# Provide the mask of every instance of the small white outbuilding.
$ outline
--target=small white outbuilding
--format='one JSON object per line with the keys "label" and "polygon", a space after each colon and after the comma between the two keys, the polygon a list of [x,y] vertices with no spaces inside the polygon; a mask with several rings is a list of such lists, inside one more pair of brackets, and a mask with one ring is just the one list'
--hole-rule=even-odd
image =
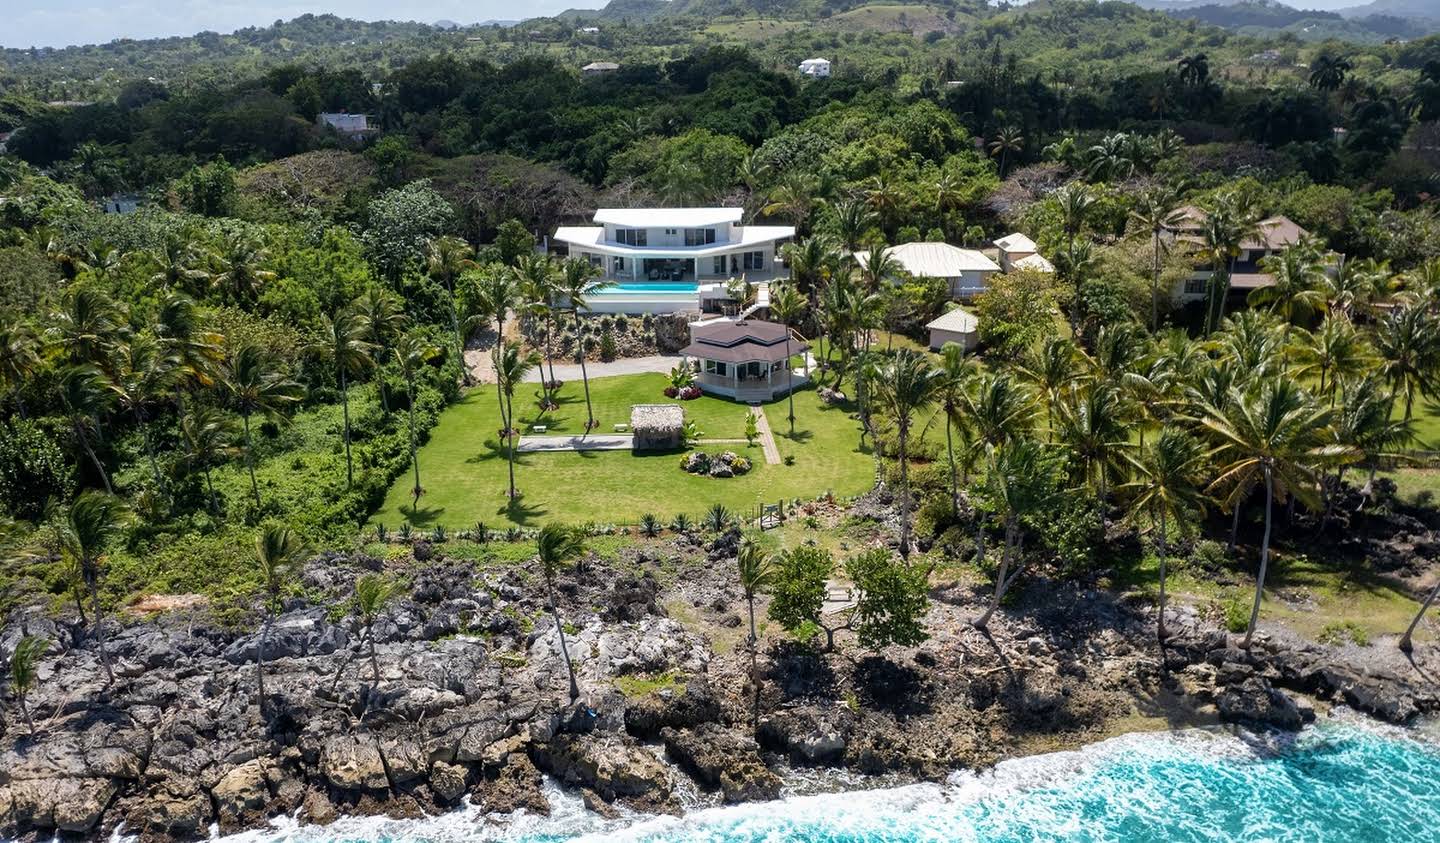
{"label": "small white outbuilding", "polygon": [[831,74],[831,63],[828,59],[822,58],[811,58],[801,62],[798,69],[801,74],[814,78],[828,78]]}
{"label": "small white outbuilding", "polygon": [[940,351],[946,343],[954,342],[967,351],[973,350],[978,343],[978,320],[976,316],[960,307],[955,307],[925,325],[929,331],[929,346],[932,351]]}

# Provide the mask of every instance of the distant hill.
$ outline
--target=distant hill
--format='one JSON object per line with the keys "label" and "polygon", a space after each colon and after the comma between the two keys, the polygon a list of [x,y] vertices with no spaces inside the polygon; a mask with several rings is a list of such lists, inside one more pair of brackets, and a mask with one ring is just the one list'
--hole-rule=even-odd
{"label": "distant hill", "polygon": [[[1349,10],[1329,11],[1302,9],[1271,0],[1140,0],[1140,5],[1161,11],[1179,19],[1190,19],[1249,35],[1268,37],[1287,32],[1307,41],[1319,41],[1333,38],[1364,43],[1378,43],[1392,38],[1413,39],[1440,32],[1440,20],[1398,14],[1408,8],[1405,4],[1429,3],[1434,0],[1378,0],[1370,5]],[[1351,14],[1358,9],[1363,14]]]}
{"label": "distant hill", "polygon": [[928,3],[906,3],[902,0],[611,0],[603,9],[571,9],[556,16],[564,20],[584,20],[647,22],[670,17],[679,18],[686,17],[707,19],[722,18],[764,18],[815,21],[869,8],[885,8],[936,9],[943,13],[946,9],[965,10],[966,4],[957,0],[934,0]]}
{"label": "distant hill", "polygon": [[1374,0],[1370,3],[1339,9],[1341,15],[1348,18],[1363,18],[1373,16],[1384,16],[1440,22],[1440,3],[1435,0]]}

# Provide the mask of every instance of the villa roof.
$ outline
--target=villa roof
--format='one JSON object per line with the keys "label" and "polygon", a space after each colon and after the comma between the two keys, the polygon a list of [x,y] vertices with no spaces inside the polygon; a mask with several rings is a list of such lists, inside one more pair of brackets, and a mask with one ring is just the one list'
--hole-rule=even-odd
{"label": "villa roof", "polygon": [[1034,242],[1024,234],[1017,232],[993,241],[995,245],[1003,251],[1012,253],[1017,252],[1037,252],[1038,248]]}
{"label": "villa roof", "polygon": [[[979,251],[959,248],[943,242],[914,242],[897,245],[887,250],[886,254],[894,258],[907,272],[916,277],[953,278],[960,276],[964,272],[998,272],[1000,267]],[[869,256],[867,251],[857,251],[855,255],[856,260],[863,263]]]}
{"label": "villa roof", "polygon": [[741,222],[743,214],[743,208],[637,208],[625,209],[603,208],[597,210],[593,219],[596,224],[612,224],[624,227],[646,228],[657,227],[693,227]]}
{"label": "villa roof", "polygon": [[791,226],[749,225],[736,228],[734,232],[738,237],[727,242],[718,242],[701,246],[662,246],[658,245],[630,246],[605,240],[603,226],[561,226],[556,229],[552,239],[598,253],[627,256],[665,257],[671,255],[679,257],[702,257],[729,253],[794,236],[795,228]]}
{"label": "villa roof", "polygon": [[[1261,220],[1256,224],[1261,236],[1246,238],[1241,244],[1241,249],[1252,250],[1279,251],[1298,242],[1310,233],[1285,215],[1277,215]],[[1181,239],[1191,242],[1199,242],[1199,231],[1208,216],[1204,210],[1196,206],[1190,205],[1177,209],[1183,221],[1172,230],[1181,233]]]}
{"label": "villa roof", "polygon": [[1055,270],[1053,265],[1049,260],[1038,254],[1032,254],[1014,262],[1011,266],[1024,270],[1028,270],[1047,273],[1053,273]]}
{"label": "villa roof", "polygon": [[978,318],[959,306],[948,311],[925,325],[927,329],[963,333],[975,333],[978,329]]}
{"label": "villa roof", "polygon": [[620,65],[614,62],[596,61],[582,67],[582,71],[611,71],[618,70]]}
{"label": "villa roof", "polygon": [[678,404],[632,404],[630,423],[631,433],[648,434],[672,433],[682,429],[684,424],[684,409]]}
{"label": "villa roof", "polygon": [[808,344],[792,340],[786,345],[789,329],[783,324],[755,320],[723,321],[692,325],[691,343],[680,352],[685,355],[704,359],[735,363],[761,360],[773,363],[784,360],[787,356],[802,352],[808,348]]}

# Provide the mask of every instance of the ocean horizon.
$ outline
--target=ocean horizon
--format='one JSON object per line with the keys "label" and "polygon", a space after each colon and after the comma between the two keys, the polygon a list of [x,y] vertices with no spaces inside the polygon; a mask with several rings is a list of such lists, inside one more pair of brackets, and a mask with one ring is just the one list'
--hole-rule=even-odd
{"label": "ocean horizon", "polygon": [[[1235,840],[1355,843],[1431,839],[1440,827],[1440,741],[1427,731],[1382,726],[1360,716],[1343,714],[1293,735],[1222,727],[1127,734],[1074,750],[1005,760],[989,771],[953,773],[946,783],[869,787],[791,796],[771,802],[716,807],[691,797],[692,808],[682,817],[630,815],[606,821],[583,807],[579,795],[546,780],[552,815],[488,816],[474,805],[427,818],[345,817],[328,826],[303,825],[292,818],[279,818],[269,827],[220,838],[225,843],[549,843],[617,841],[628,843],[893,843],[1062,840],[1102,843]],[[817,786],[800,773],[790,781],[789,793]]]}

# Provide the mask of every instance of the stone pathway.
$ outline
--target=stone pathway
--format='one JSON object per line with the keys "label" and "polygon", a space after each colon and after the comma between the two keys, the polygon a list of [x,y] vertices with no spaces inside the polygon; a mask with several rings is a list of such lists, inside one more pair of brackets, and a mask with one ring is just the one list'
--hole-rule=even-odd
{"label": "stone pathway", "polygon": [[756,418],[756,426],[762,446],[767,464],[774,465],[780,464],[782,460],[768,421],[762,407],[752,405],[751,412]]}
{"label": "stone pathway", "polygon": [[627,434],[592,434],[587,436],[577,435],[536,435],[522,436],[517,446],[517,452],[573,451],[608,450],[629,450],[632,445],[632,437]]}

